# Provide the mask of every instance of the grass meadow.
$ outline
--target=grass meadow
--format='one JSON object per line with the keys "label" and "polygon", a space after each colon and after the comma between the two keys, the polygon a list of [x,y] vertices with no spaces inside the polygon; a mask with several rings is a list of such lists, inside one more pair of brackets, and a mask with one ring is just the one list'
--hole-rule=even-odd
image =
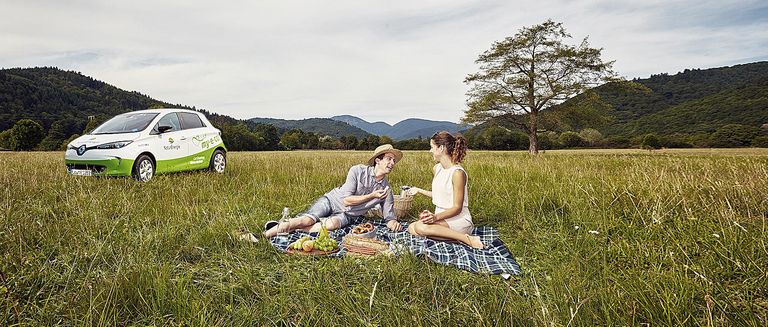
{"label": "grass meadow", "polygon": [[[350,166],[365,161],[369,152],[232,152],[225,175],[197,172],[158,176],[146,185],[127,178],[91,178],[67,176],[61,152],[0,153],[0,254],[0,325],[206,325],[469,326],[545,325],[550,326],[634,325],[667,326],[768,326],[768,149],[706,150],[667,151],[613,150],[548,151],[535,159],[522,152],[470,151],[464,164],[469,174],[470,209],[476,224],[497,227],[525,273],[510,279],[473,274],[411,256],[371,259],[290,257],[275,251],[268,242],[251,243],[235,240],[230,232],[241,227],[258,233],[266,220],[278,218],[285,205],[294,213],[305,209],[317,196],[342,183]],[[389,177],[394,187],[405,184],[430,188],[432,161],[427,152],[408,152]],[[410,220],[422,209],[432,207],[428,198],[417,197]]]}

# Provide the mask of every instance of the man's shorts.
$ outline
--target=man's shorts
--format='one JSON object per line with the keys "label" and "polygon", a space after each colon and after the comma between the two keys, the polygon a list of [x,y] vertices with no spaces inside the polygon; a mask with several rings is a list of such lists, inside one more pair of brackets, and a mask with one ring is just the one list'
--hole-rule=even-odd
{"label": "man's shorts", "polygon": [[326,196],[321,196],[304,212],[297,216],[305,215],[314,219],[316,223],[321,222],[325,223],[326,220],[334,216],[339,218],[340,222],[340,228],[348,225],[359,216],[350,216],[343,212],[336,212],[334,211],[330,201]]}

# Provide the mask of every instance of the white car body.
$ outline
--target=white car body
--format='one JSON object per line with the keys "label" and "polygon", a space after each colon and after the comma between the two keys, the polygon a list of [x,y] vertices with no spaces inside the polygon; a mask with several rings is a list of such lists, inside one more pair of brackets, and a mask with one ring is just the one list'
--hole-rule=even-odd
{"label": "white car body", "polygon": [[[214,153],[223,154],[218,159],[225,160],[226,149],[221,138],[221,132],[212,125],[203,114],[195,111],[182,109],[148,109],[118,115],[95,129],[90,133],[77,138],[68,145],[65,155],[65,161],[69,173],[75,175],[118,176],[137,176],[136,160],[141,156],[150,157],[152,165],[149,178],[156,173],[162,173],[209,168],[214,166]],[[143,125],[148,120],[147,126],[124,130],[117,128],[118,132],[104,134],[99,131],[109,130],[109,126],[120,126],[121,121],[138,122]],[[159,132],[159,126],[170,126],[171,130]],[[199,118],[199,122],[194,118]]]}

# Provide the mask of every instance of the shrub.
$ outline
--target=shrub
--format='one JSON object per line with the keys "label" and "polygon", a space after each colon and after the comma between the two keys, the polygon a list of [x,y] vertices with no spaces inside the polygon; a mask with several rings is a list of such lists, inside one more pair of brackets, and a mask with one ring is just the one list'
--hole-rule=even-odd
{"label": "shrub", "polygon": [[631,145],[630,139],[625,136],[611,136],[603,139],[600,143],[602,147],[609,148],[629,148]]}
{"label": "shrub", "polygon": [[661,139],[655,134],[651,133],[643,136],[640,144],[641,148],[650,150],[653,149],[658,149],[662,147]]}
{"label": "shrub", "polygon": [[579,136],[584,140],[585,144],[589,146],[594,146],[598,144],[603,138],[603,136],[598,130],[590,128],[585,128],[579,132]]}
{"label": "shrub", "polygon": [[580,135],[572,131],[567,131],[560,134],[559,138],[559,142],[561,143],[564,148],[573,148],[583,146],[584,142]]}
{"label": "shrub", "polygon": [[11,150],[29,151],[35,148],[45,136],[45,133],[43,127],[35,121],[27,119],[21,119],[11,129],[9,140]]}
{"label": "shrub", "polygon": [[764,136],[759,136],[753,139],[751,144],[753,147],[768,148],[768,135],[762,135]]}

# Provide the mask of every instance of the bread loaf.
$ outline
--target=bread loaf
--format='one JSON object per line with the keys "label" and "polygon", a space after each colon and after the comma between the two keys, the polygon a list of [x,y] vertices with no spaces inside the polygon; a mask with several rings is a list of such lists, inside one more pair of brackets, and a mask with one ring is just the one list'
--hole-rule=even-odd
{"label": "bread loaf", "polygon": [[389,249],[389,244],[385,242],[379,240],[367,238],[360,237],[351,235],[346,235],[343,239],[342,244],[346,247],[348,251],[353,252],[369,255],[374,255],[380,253]]}

